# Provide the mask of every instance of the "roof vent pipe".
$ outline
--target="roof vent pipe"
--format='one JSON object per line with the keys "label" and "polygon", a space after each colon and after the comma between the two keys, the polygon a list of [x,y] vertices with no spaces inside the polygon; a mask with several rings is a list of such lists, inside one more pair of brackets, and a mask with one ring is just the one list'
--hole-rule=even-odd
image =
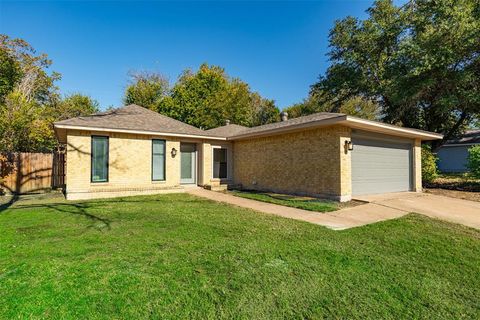
{"label": "roof vent pipe", "polygon": [[225,125],[230,125],[230,120],[226,119],[228,120],[225,120]]}
{"label": "roof vent pipe", "polygon": [[288,113],[284,111],[280,113],[281,121],[287,121],[288,119]]}

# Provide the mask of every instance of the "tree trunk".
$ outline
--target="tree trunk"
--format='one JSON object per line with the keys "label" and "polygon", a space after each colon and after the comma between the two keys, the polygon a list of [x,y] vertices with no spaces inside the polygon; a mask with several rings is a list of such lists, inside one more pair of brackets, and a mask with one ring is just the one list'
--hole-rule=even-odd
{"label": "tree trunk", "polygon": [[433,152],[437,152],[439,148],[443,145],[454,136],[455,133],[461,125],[463,125],[465,121],[468,117],[468,115],[466,112],[462,112],[462,113],[457,121],[454,125],[444,136],[442,140],[437,140],[432,142],[432,150]]}

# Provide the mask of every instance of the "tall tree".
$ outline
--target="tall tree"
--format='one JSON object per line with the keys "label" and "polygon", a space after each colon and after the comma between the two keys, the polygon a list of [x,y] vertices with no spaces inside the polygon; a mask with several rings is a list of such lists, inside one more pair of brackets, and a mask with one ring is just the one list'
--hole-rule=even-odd
{"label": "tall tree", "polygon": [[24,96],[29,102],[34,100],[40,103],[46,103],[50,102],[58,97],[57,92],[58,88],[53,84],[60,79],[60,74],[56,72],[48,72],[48,68],[51,66],[52,62],[45,53],[37,55],[34,49],[25,41],[21,39],[12,39],[6,35],[0,34],[0,102],[4,100],[9,93],[15,90]]}
{"label": "tall tree", "polygon": [[[177,119],[198,127],[207,129],[215,126],[214,122],[218,116],[218,112],[212,112],[219,108],[216,104],[220,95],[228,90],[228,80],[224,70],[217,66],[210,66],[206,64],[202,64],[196,73],[186,69],[179,78],[172,90],[173,109],[172,116]],[[226,119],[218,119],[220,123]]]}
{"label": "tall tree", "polygon": [[99,103],[95,100],[88,96],[80,93],[76,93],[69,95],[65,96],[62,100],[58,101],[52,111],[53,113],[52,115],[56,122],[57,121],[87,115],[95,113],[99,111]]}
{"label": "tall tree", "polygon": [[444,133],[446,140],[459,132],[480,113],[480,2],[473,0],[416,0],[399,7],[395,6],[391,0],[378,0],[368,11],[369,17],[362,21],[353,17],[348,17],[336,23],[330,34],[330,42],[331,50],[329,54],[332,65],[312,88],[312,93],[320,92],[325,93],[324,100],[339,108],[343,102],[355,96],[360,96],[380,104],[385,121],[427,130]]}
{"label": "tall tree", "polygon": [[195,126],[206,129],[217,127],[223,125],[227,119],[239,125],[250,126],[268,123],[277,121],[279,112],[273,101],[262,98],[258,93],[252,92],[248,84],[236,78],[230,78],[222,67],[202,64],[196,72],[187,69],[182,73],[173,87],[169,89],[168,84],[161,75],[148,73],[132,78],[132,82],[127,88],[124,99],[125,103],[134,103]]}
{"label": "tall tree", "polygon": [[79,94],[75,94],[61,99],[58,89],[54,83],[61,78],[59,73],[47,71],[52,63],[45,54],[37,55],[34,49],[25,41],[21,39],[12,39],[5,35],[0,35],[0,152],[19,151],[27,152],[46,151],[52,150],[57,143],[53,130],[54,121],[87,114],[94,112],[98,109],[98,104],[90,98]]}
{"label": "tall tree", "polygon": [[380,120],[380,108],[378,104],[368,99],[358,96],[352,97],[344,101],[338,107],[333,103],[317,92],[310,96],[302,102],[293,105],[283,110],[288,113],[289,117],[294,118],[320,112],[337,112],[355,116],[369,120]]}
{"label": "tall tree", "polygon": [[157,112],[158,108],[164,98],[166,98],[169,94],[170,89],[168,80],[160,74],[151,72],[132,72],[129,74],[130,78],[130,83],[125,90],[124,103],[127,104],[136,104]]}
{"label": "tall tree", "polygon": [[280,120],[280,110],[276,106],[274,100],[262,98],[259,94],[255,93],[252,95],[253,107],[253,118],[250,126],[257,126],[277,122]]}

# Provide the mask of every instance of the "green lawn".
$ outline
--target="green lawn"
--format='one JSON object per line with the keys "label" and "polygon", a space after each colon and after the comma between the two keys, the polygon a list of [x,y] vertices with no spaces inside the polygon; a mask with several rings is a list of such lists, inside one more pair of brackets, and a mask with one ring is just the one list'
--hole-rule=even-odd
{"label": "green lawn", "polygon": [[245,191],[240,191],[237,190],[229,192],[230,194],[241,197],[280,205],[302,209],[311,211],[324,212],[334,211],[339,209],[339,203],[337,202],[308,197],[301,197],[292,195],[272,193],[265,192]]}
{"label": "green lawn", "polygon": [[47,200],[41,204],[19,203],[0,213],[0,318],[7,319],[143,319],[147,318],[212,319],[222,318],[253,319],[298,318],[401,319],[423,318],[427,319],[480,318],[480,231],[411,214],[400,219],[343,231],[334,231],[315,225],[263,214],[182,194],[159,196],[137,197],[100,201],[55,204]]}

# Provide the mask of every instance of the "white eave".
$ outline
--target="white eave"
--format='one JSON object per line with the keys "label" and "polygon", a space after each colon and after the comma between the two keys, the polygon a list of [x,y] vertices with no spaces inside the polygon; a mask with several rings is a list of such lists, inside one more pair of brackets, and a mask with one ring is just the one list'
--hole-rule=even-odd
{"label": "white eave", "polygon": [[277,127],[267,130],[248,132],[230,137],[217,137],[205,135],[174,133],[152,131],[125,129],[116,129],[96,127],[79,126],[59,124],[54,124],[55,129],[60,129],[79,130],[101,132],[112,132],[138,134],[144,135],[173,137],[214,140],[222,141],[231,140],[239,140],[257,137],[268,136],[299,131],[305,129],[335,125],[343,125],[355,129],[395,136],[406,137],[406,138],[426,140],[435,140],[442,139],[444,135],[425,131],[407,128],[386,124],[380,122],[361,119],[356,117],[345,115],[341,116],[320,120],[285,126]]}
{"label": "white eave", "polygon": [[344,124],[352,128],[374,132],[410,138],[415,138],[423,140],[435,140],[442,139],[444,135],[431,132],[408,128],[391,125],[375,121],[367,120],[351,116],[346,116],[345,120],[339,122],[339,124]]}
{"label": "white eave", "polygon": [[189,138],[200,139],[219,140],[224,141],[228,139],[224,137],[215,137],[209,136],[177,133],[173,133],[152,131],[141,130],[123,129],[116,129],[95,127],[77,126],[70,125],[54,124],[54,127],[59,129],[78,130],[87,131],[104,132],[108,132],[127,133],[144,135],[159,136],[174,137]]}
{"label": "white eave", "polygon": [[274,128],[258,132],[247,132],[243,134],[239,134],[227,139],[230,140],[239,140],[257,137],[274,135],[298,131],[303,129],[321,127],[333,125],[344,125],[351,128],[372,132],[415,139],[428,140],[435,140],[442,139],[443,135],[435,133],[414,129],[407,128],[386,124],[380,122],[361,119],[353,116],[344,115],[336,117],[320,120]]}

